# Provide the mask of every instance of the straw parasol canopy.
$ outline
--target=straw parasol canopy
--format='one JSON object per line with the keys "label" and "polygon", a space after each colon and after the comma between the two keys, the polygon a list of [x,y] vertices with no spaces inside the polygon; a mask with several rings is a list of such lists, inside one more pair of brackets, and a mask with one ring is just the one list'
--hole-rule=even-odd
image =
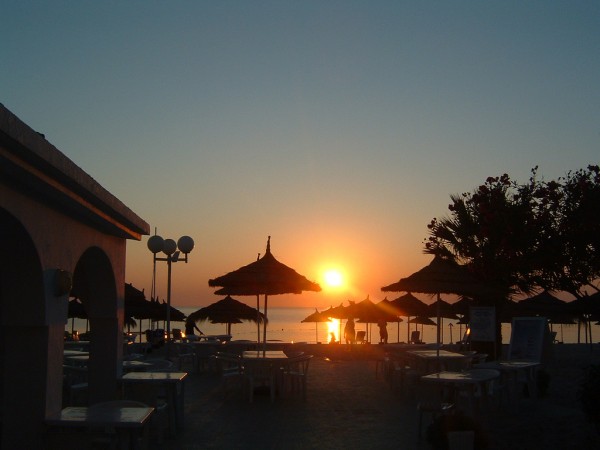
{"label": "straw parasol canopy", "polygon": [[253,308],[235,299],[228,295],[224,298],[208,306],[199,309],[188,316],[187,321],[193,323],[199,321],[204,321],[208,320],[212,323],[222,323],[227,324],[227,334],[231,334],[231,324],[238,323],[242,321],[261,322],[265,321],[265,316]]}
{"label": "straw parasol canopy", "polygon": [[407,342],[410,342],[410,317],[422,316],[427,314],[428,309],[427,305],[409,292],[395,299],[390,302],[393,307],[399,311],[399,315],[407,317],[408,324],[407,329]]}
{"label": "straw parasol canopy", "polygon": [[397,341],[400,342],[400,322],[404,321],[400,316],[403,312],[395,306],[386,296],[383,300],[376,304],[376,306],[385,312],[389,317],[385,322],[396,322],[397,326]]}
{"label": "straw parasol canopy", "polygon": [[84,306],[79,300],[78,298],[74,298],[68,302],[68,315],[67,317],[72,319],[71,322],[71,334],[75,333],[74,332],[74,318],[81,319],[88,319],[88,316]]}
{"label": "straw parasol canopy", "polygon": [[[431,263],[408,277],[400,279],[398,282],[382,287],[382,291],[397,291],[418,292],[432,294],[436,294],[439,301],[441,293],[471,296],[478,296],[487,294],[491,292],[489,288],[468,272],[466,268],[458,264],[453,260],[436,255]],[[441,334],[440,321],[441,311],[438,311],[437,342],[439,348]]]}
{"label": "straw parasol canopy", "polygon": [[330,322],[330,317],[326,314],[328,313],[320,312],[315,308],[315,312],[311,314],[302,320],[301,323],[315,323],[315,329],[316,341],[314,342],[318,342],[318,323]]}
{"label": "straw parasol canopy", "polygon": [[[264,295],[264,315],[267,319],[268,295],[295,294],[300,294],[304,291],[321,291],[321,287],[298,273],[293,269],[278,261],[271,253],[269,235],[265,255],[257,260],[236,270],[219,277],[209,280],[209,287],[221,287],[215,294],[238,295]],[[266,343],[267,322],[265,320],[263,331],[263,342]]]}
{"label": "straw parasol canopy", "polygon": [[434,321],[428,317],[422,316],[417,316],[412,319],[409,320],[410,323],[418,324],[423,325],[428,325],[435,326],[437,325],[435,321]]}
{"label": "straw parasol canopy", "polygon": [[397,321],[397,316],[392,313],[388,310],[383,309],[376,304],[367,296],[365,299],[358,303],[349,306],[349,313],[355,318],[357,318],[359,323],[367,323],[367,340],[370,341],[369,324],[373,323]]}
{"label": "straw parasol canopy", "polygon": [[546,290],[545,290],[540,293],[531,297],[525,299],[518,302],[515,309],[520,313],[524,315],[538,315],[549,316],[555,313],[564,313],[566,302],[554,296]]}
{"label": "straw parasol canopy", "polygon": [[382,287],[382,291],[411,292],[416,292],[434,294],[454,294],[472,297],[491,293],[491,290],[479,280],[472,275],[465,267],[458,264],[453,260],[435,256],[431,263],[408,277],[400,279],[398,282]]}

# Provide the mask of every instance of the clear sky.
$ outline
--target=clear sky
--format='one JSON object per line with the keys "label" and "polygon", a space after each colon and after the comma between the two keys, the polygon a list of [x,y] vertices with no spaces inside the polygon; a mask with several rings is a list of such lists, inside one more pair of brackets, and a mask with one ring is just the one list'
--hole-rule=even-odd
{"label": "clear sky", "polygon": [[[430,219],[446,215],[451,194],[471,191],[488,177],[507,173],[517,181],[526,181],[533,166],[547,180],[600,161],[600,2],[594,1],[295,1],[5,1],[0,9],[0,102],[53,144],[165,237],[192,236],[197,243],[188,263],[173,266],[173,305],[199,307],[218,300],[207,281],[255,260],[271,234],[273,256],[320,284],[326,267],[337,267],[344,274],[345,284],[317,293],[271,297],[270,306],[301,305],[324,308],[344,300],[383,299],[380,288],[414,272],[432,260],[422,252]],[[126,280],[150,292],[153,259],[144,239],[128,243]],[[158,269],[158,293],[166,297],[166,266]]]}

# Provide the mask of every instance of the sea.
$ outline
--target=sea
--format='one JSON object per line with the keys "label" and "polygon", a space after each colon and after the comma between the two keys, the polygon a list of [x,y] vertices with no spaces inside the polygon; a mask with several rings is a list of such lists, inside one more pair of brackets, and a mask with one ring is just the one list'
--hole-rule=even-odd
{"label": "sea", "polygon": [[[267,340],[288,342],[327,343],[333,338],[338,342],[343,331],[345,320],[341,323],[335,319],[330,322],[316,323],[301,322],[316,310],[312,308],[296,307],[292,308],[280,307],[273,307],[268,310]],[[551,326],[552,330],[556,332],[556,340],[565,343],[586,343],[586,332],[582,326],[580,330],[578,325],[556,325]],[[232,340],[247,340],[256,341],[259,332],[256,324],[251,322],[243,322],[239,324],[231,324],[231,330]],[[465,331],[465,326],[452,320],[444,319],[442,330],[442,343],[452,343],[460,340]],[[409,334],[406,321],[398,323],[388,323],[388,343],[407,342]],[[421,340],[426,343],[436,343],[436,326],[410,324],[410,331],[417,329],[421,332]],[[227,328],[226,324],[213,324],[209,322],[198,322],[197,326],[206,335],[219,335],[226,334]],[[355,330],[359,331],[363,330],[367,332],[368,340],[372,343],[379,343],[379,330],[376,324],[356,323]],[[143,320],[134,327],[124,330],[136,333],[143,332],[147,329],[167,328],[163,322],[151,322],[147,320]],[[64,330],[69,332],[77,331],[81,334],[87,331],[87,321],[80,319],[68,319]],[[511,324],[502,324],[502,336],[504,344],[510,344]],[[600,325],[592,324],[592,341],[599,341]],[[184,323],[171,321],[171,329],[184,329]],[[181,307],[179,309],[187,316],[198,309]],[[262,325],[260,331],[260,340],[262,341]]]}

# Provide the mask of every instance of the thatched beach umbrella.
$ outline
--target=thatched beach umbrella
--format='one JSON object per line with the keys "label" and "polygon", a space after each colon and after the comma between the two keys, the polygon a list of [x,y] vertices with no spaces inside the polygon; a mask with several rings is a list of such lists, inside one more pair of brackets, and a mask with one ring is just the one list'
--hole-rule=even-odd
{"label": "thatched beach umbrella", "polygon": [[[71,318],[71,336],[74,332],[74,318],[81,319],[88,319],[88,316],[84,306],[77,298],[73,298],[75,299],[69,301],[68,306],[68,318]],[[86,323],[86,333],[87,331],[87,321]]]}
{"label": "thatched beach umbrella", "polygon": [[448,319],[457,320],[459,319],[454,312],[451,304],[447,302],[440,298],[437,299],[437,300],[428,306],[429,314],[428,312],[428,317],[437,317],[439,325],[441,332],[441,343],[443,344],[444,340],[443,335],[444,318]]}
{"label": "thatched beach umbrella", "polygon": [[[269,235],[265,255],[254,262],[214,279],[209,279],[209,287],[223,287],[216,291],[217,294],[238,295],[264,295],[264,316],[267,317],[268,295],[295,294],[300,294],[304,291],[312,291],[319,292],[322,288],[316,283],[312,282],[289,267],[278,261],[271,253]],[[266,344],[267,323],[265,320],[263,331],[263,344]]]}
{"label": "thatched beach umbrella", "polygon": [[423,338],[423,326],[425,325],[432,326],[436,326],[437,328],[437,323],[428,317],[426,316],[417,316],[409,320],[409,323],[415,324],[415,330],[418,330],[418,325],[421,325],[420,339],[422,340]]}
{"label": "thatched beach umbrella", "polygon": [[538,294],[520,301],[517,304],[515,310],[524,316],[529,315],[536,316],[538,315],[550,318],[554,314],[560,313],[564,315],[566,302],[554,296],[545,290]]}
{"label": "thatched beach umbrella", "polygon": [[228,295],[224,298],[208,306],[199,309],[188,316],[186,321],[193,322],[209,320],[213,323],[222,323],[227,324],[227,334],[231,335],[231,324],[243,321],[258,322],[262,323],[265,319],[264,315],[259,312],[255,309],[235,299]]}
{"label": "thatched beach umbrella", "polygon": [[311,314],[302,320],[301,323],[315,323],[315,327],[316,341],[314,341],[318,343],[318,323],[330,322],[330,318],[326,313],[320,312],[315,308],[315,312]]}
{"label": "thatched beach umbrella", "polygon": [[[595,320],[592,318],[600,315],[600,293],[594,293],[594,294],[581,297],[567,303],[564,307],[565,312],[575,314],[579,317],[579,324],[584,323],[586,327],[586,343],[589,339],[590,346],[593,343],[592,336],[591,320]],[[579,339],[579,333],[578,335],[578,341]]]}
{"label": "thatched beach umbrella", "polygon": [[411,317],[426,315],[427,313],[427,305],[409,292],[408,293],[397,298],[391,301],[391,304],[399,311],[399,315],[407,317],[407,342],[410,342],[410,321]]}
{"label": "thatched beach umbrella", "polygon": [[388,315],[389,319],[386,320],[386,322],[397,322],[397,342],[400,342],[400,330],[399,332],[400,322],[404,321],[400,317],[402,310],[398,309],[387,297],[375,305],[382,310]]}
{"label": "thatched beach umbrella", "polygon": [[[456,263],[454,260],[446,259],[436,255],[431,263],[408,277],[400,279],[399,281],[390,285],[382,287],[382,291],[395,291],[418,292],[432,294],[436,294],[439,301],[441,293],[474,296],[484,295],[491,292],[489,288],[468,272],[466,268]],[[441,335],[440,321],[441,310],[437,315],[438,319],[437,334],[437,343],[439,348]]]}
{"label": "thatched beach umbrella", "polygon": [[349,311],[352,316],[358,319],[358,323],[367,323],[367,342],[371,340],[369,324],[373,323],[377,323],[381,321],[389,322],[397,320],[397,316],[389,311],[382,308],[370,300],[369,295],[367,298],[360,302],[352,305],[349,307]]}

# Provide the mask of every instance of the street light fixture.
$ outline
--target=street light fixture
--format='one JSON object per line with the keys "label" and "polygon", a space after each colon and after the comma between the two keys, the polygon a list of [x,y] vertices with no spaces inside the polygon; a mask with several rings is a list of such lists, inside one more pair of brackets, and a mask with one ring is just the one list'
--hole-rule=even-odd
{"label": "street light fixture", "polygon": [[[153,270],[152,291],[155,296],[155,287],[156,261],[167,261],[168,269],[167,296],[167,311],[166,315],[167,329],[166,353],[167,359],[170,355],[171,328],[170,325],[171,299],[171,264],[179,261],[188,262],[188,254],[194,249],[194,242],[192,238],[188,236],[181,236],[176,243],[173,239],[163,239],[161,236],[155,235],[149,238],[147,244],[148,248],[153,254]],[[156,253],[163,252],[167,257],[158,257]],[[183,259],[179,259],[182,252],[184,254]]]}

